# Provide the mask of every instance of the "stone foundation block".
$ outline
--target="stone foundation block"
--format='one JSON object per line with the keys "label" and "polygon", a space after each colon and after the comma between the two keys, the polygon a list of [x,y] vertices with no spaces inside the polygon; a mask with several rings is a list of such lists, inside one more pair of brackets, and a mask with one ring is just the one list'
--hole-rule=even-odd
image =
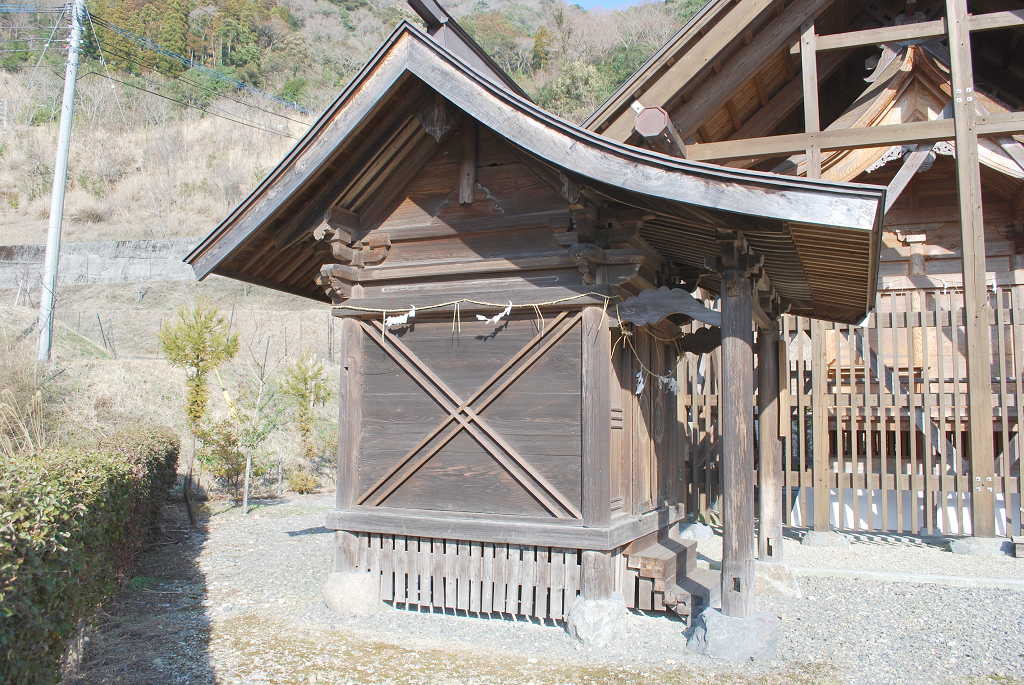
{"label": "stone foundation block", "polygon": [[323,589],[322,596],[327,606],[333,611],[342,615],[367,615],[383,611],[387,607],[379,598],[379,593],[375,578],[370,573],[354,573],[334,572],[329,577]]}
{"label": "stone foundation block", "polygon": [[776,656],[779,627],[779,620],[773,615],[761,612],[747,618],[725,616],[720,610],[709,608],[699,614],[694,621],[693,627],[688,630],[687,648],[691,651],[713,657],[740,662],[763,659],[772,659]]}
{"label": "stone foundation block", "polygon": [[787,563],[777,562],[768,562],[756,561],[756,594],[760,595],[784,598],[799,599],[803,597],[795,576]]}
{"label": "stone foundation block", "polygon": [[624,599],[620,593],[614,593],[610,599],[598,600],[577,599],[570,610],[566,620],[566,632],[587,647],[596,648],[606,647],[624,638],[628,631],[628,616]]}
{"label": "stone foundation block", "polygon": [[701,523],[685,523],[680,526],[679,538],[683,540],[699,540],[714,538],[714,533],[711,527]]}
{"label": "stone foundation block", "polygon": [[847,537],[839,533],[832,531],[808,531],[801,541],[802,545],[813,547],[834,548],[846,548],[850,547],[850,543]]}
{"label": "stone foundation block", "polygon": [[964,555],[983,556],[1004,554],[1013,555],[1014,551],[1014,544],[1006,538],[993,538],[972,537],[949,540],[949,552]]}

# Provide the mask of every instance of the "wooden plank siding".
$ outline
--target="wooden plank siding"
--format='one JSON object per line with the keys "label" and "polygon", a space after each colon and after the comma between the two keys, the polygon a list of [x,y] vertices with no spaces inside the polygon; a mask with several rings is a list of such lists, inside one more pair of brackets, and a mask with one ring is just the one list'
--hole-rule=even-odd
{"label": "wooden plank siding", "polygon": [[[372,574],[378,583],[380,599],[405,609],[455,611],[477,614],[504,614],[563,622],[580,592],[582,551],[577,549],[514,544],[483,543],[470,541],[370,533],[361,533],[355,536],[355,572]],[[624,569],[616,577],[615,589],[623,595],[628,608],[663,611],[650,579],[639,578],[636,571],[625,568],[625,556],[617,549],[612,562]]]}

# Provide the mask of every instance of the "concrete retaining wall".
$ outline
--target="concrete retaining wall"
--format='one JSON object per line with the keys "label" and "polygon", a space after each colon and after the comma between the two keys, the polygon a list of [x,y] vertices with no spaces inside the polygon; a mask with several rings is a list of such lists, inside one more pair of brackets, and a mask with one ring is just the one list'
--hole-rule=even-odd
{"label": "concrete retaining wall", "polygon": [[[96,283],[121,283],[152,279],[161,280],[196,279],[192,268],[181,261],[200,241],[196,237],[170,240],[97,242],[93,243],[62,243],[58,275],[58,285],[74,285]],[[36,292],[41,281],[45,251],[45,245],[0,246],[0,288],[16,288],[27,279],[31,290]]]}

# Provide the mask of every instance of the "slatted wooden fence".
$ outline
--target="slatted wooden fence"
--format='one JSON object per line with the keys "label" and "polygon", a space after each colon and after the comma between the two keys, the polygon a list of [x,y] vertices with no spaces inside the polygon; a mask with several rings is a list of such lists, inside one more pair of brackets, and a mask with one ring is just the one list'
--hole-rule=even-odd
{"label": "slatted wooden fence", "polygon": [[407,536],[360,533],[357,571],[368,571],[380,579],[380,598],[398,605],[530,616],[542,619],[563,620],[578,594],[580,581],[580,555],[578,550],[513,544],[502,544]]}
{"label": "slatted wooden fence", "polygon": [[[879,292],[875,310],[865,326],[825,324],[822,344],[827,376],[821,401],[814,398],[814,325],[809,319],[787,316],[781,325],[787,363],[783,363],[782,403],[784,454],[785,524],[807,527],[814,521],[814,419],[818,412],[826,411],[828,418],[827,462],[831,524],[839,529],[904,533],[970,534],[970,477],[967,433],[968,405],[963,302],[960,292],[911,290]],[[981,483],[996,493],[997,534],[1021,534],[1019,407],[1024,399],[1024,288],[1016,286],[990,292],[991,364],[995,474],[992,483]],[[682,474],[690,509],[701,513],[713,508],[720,494],[718,412],[718,387],[722,380],[718,352],[681,357],[678,371],[681,389],[679,416],[688,429]]]}

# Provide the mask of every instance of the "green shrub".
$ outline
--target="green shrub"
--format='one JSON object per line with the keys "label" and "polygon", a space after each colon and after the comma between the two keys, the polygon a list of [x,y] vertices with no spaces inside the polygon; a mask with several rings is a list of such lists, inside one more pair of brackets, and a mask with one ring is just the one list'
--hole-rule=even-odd
{"label": "green shrub", "polygon": [[179,443],[176,434],[165,428],[129,428],[106,440],[99,449],[86,452],[64,450],[0,457],[0,682],[12,684],[56,683],[65,646],[81,621],[91,619],[97,608],[130,574],[137,552],[156,528],[167,491],[176,478]]}

